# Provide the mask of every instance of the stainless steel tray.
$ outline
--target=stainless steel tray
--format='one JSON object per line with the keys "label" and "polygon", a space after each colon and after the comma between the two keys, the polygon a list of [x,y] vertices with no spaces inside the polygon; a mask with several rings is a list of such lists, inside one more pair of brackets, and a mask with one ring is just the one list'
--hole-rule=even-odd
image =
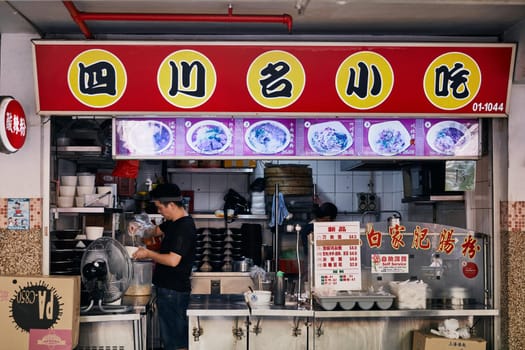
{"label": "stainless steel tray", "polygon": [[322,307],[325,310],[333,310],[338,306],[345,310],[352,310],[356,305],[363,310],[368,310],[375,306],[381,310],[385,310],[392,307],[395,296],[388,293],[377,293],[358,291],[340,291],[334,296],[324,296],[314,295],[314,298],[318,305]]}

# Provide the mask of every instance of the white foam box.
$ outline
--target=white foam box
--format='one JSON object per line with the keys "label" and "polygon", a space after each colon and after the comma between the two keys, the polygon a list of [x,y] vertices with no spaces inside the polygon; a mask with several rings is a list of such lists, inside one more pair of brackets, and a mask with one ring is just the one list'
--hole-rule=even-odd
{"label": "white foam box", "polygon": [[0,276],[0,326],[1,332],[0,350],[45,350],[71,350],[78,345],[80,309],[80,276]]}
{"label": "white foam box", "polygon": [[459,339],[451,339],[418,331],[414,331],[413,338],[412,350],[486,350],[486,341],[481,338]]}
{"label": "white foam box", "polygon": [[391,281],[390,284],[391,293],[396,296],[395,302],[395,306],[399,309],[425,309],[426,307],[427,284],[423,282],[417,281],[405,282],[401,282]]}

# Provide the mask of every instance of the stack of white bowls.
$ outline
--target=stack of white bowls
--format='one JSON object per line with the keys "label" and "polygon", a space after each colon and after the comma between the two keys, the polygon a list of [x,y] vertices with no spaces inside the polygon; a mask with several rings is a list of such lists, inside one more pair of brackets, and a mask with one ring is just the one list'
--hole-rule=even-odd
{"label": "stack of white bowls", "polygon": [[77,177],[78,177],[78,184],[76,188],[77,194],[76,203],[78,207],[83,207],[85,204],[85,196],[88,195],[95,194],[96,189],[95,186],[95,175],[88,173],[79,173]]}
{"label": "stack of white bowls", "polygon": [[59,194],[57,202],[58,207],[65,208],[69,207],[73,207],[75,196],[76,190],[77,176],[61,176],[59,188]]}

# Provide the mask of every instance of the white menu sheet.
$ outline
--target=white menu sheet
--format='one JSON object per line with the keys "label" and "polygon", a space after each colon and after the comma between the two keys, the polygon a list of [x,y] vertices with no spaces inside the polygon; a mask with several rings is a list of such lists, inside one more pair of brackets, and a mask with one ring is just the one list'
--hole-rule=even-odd
{"label": "white menu sheet", "polygon": [[360,224],[357,220],[348,222],[314,222],[314,253],[315,275],[315,287],[334,291],[345,290],[362,290],[361,275],[360,232]]}

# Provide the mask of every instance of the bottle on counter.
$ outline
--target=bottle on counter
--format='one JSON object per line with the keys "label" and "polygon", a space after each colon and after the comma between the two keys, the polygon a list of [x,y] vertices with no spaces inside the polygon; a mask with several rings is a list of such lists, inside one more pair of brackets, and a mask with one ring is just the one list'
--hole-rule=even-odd
{"label": "bottle on counter", "polygon": [[274,289],[274,305],[284,305],[285,303],[285,293],[284,278],[284,274],[282,271],[278,271],[276,274],[275,284]]}

